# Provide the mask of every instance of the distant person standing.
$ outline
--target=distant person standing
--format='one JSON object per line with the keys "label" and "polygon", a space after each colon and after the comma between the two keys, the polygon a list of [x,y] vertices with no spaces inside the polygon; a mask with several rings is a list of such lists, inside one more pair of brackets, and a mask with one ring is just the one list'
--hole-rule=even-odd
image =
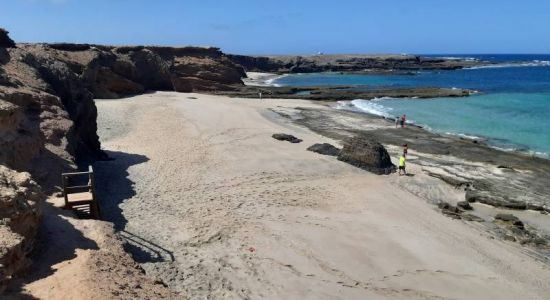
{"label": "distant person standing", "polygon": [[404,115],[401,117],[400,123],[402,128],[404,127],[406,120],[406,114],[402,114]]}
{"label": "distant person standing", "polygon": [[406,170],[406,159],[405,155],[402,155],[399,160],[398,172],[399,176],[403,175],[407,175]]}
{"label": "distant person standing", "polygon": [[403,144],[403,156],[404,156],[406,157],[408,153],[408,144]]}
{"label": "distant person standing", "polygon": [[400,121],[400,117],[395,117],[395,128],[398,128]]}
{"label": "distant person standing", "polygon": [[262,97],[262,93],[260,90],[259,94],[259,98],[261,101]]}

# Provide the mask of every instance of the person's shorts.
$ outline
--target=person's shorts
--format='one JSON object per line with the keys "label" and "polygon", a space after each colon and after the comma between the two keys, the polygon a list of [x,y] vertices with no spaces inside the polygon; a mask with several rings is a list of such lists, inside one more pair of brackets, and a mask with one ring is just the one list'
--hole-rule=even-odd
{"label": "person's shorts", "polygon": [[399,166],[399,170],[405,170],[405,166]]}

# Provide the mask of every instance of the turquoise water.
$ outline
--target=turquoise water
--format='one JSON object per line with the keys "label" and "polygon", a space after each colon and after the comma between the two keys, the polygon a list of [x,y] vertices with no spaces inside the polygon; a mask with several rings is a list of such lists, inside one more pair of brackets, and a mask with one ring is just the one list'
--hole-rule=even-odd
{"label": "turquoise water", "polygon": [[[439,87],[453,87],[477,90],[480,94],[465,98],[405,99],[381,99],[373,101],[355,100],[340,107],[390,117],[406,114],[410,121],[434,131],[442,133],[468,136],[487,139],[488,143],[499,148],[518,150],[534,153],[545,158],[550,158],[550,56],[524,56],[517,60],[517,56],[496,56],[499,63],[503,63],[502,67],[482,68],[448,71],[423,71],[414,76],[406,75],[343,75],[331,73],[306,74],[290,75],[277,80],[275,84],[286,85],[356,85],[358,89],[384,86],[391,87],[432,86]],[[515,65],[519,61],[523,61],[521,65]]]}

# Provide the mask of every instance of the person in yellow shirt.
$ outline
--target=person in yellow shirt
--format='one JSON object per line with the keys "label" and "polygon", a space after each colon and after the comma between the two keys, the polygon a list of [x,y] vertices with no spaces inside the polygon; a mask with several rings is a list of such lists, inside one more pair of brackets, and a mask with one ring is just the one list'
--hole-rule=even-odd
{"label": "person in yellow shirt", "polygon": [[407,174],[405,169],[406,165],[406,157],[404,153],[400,158],[399,161],[398,172],[399,176]]}

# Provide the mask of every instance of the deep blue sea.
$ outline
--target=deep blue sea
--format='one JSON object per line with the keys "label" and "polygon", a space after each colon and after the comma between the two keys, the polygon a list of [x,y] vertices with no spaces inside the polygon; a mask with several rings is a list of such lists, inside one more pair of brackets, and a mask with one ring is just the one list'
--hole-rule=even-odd
{"label": "deep blue sea", "polygon": [[499,65],[450,71],[422,71],[414,75],[344,75],[336,73],[294,74],[277,79],[273,83],[279,85],[305,86],[310,85],[355,85],[359,88],[380,87],[415,87],[419,86],[430,87],[463,88],[479,91],[479,94],[464,98],[404,99],[378,99],[374,101],[355,100],[340,107],[390,117],[406,114],[410,121],[439,133],[459,135],[476,138],[484,138],[493,146],[505,149],[524,151],[550,159],[550,55],[428,55],[439,57],[463,57],[491,61]]}

